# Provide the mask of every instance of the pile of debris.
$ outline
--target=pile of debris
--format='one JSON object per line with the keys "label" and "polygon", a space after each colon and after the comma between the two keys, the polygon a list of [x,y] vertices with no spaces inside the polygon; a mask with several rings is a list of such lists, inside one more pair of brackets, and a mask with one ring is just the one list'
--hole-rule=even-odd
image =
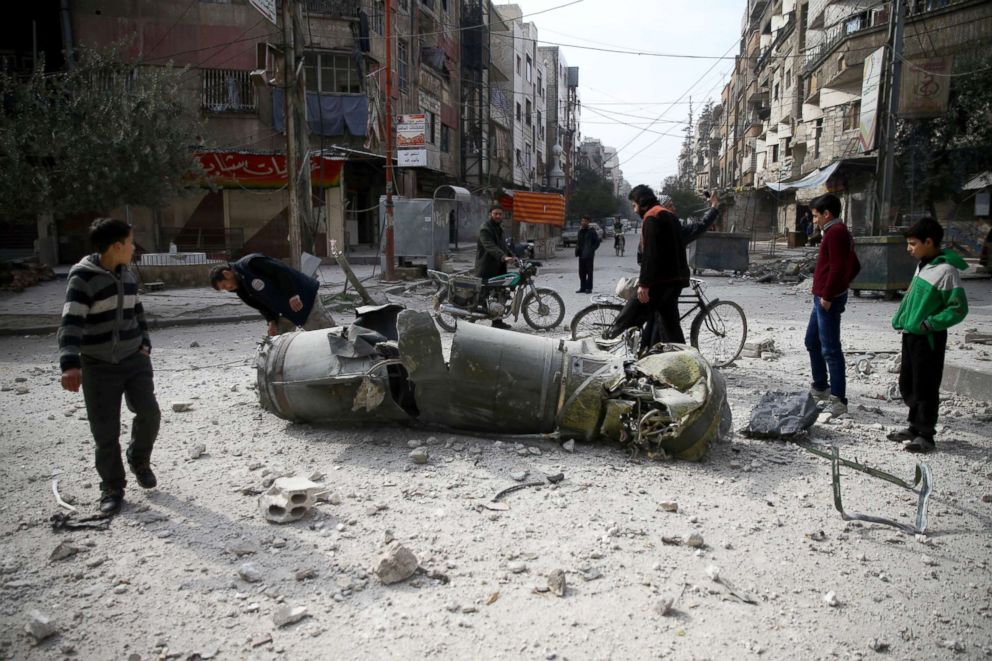
{"label": "pile of debris", "polygon": [[0,261],[0,289],[20,292],[29,287],[34,286],[41,282],[53,280],[56,276],[51,268],[38,262],[36,258],[27,258],[8,261]]}
{"label": "pile of debris", "polygon": [[744,278],[752,279],[759,283],[779,282],[784,283],[798,283],[812,276],[816,261],[816,255],[810,255],[806,257],[784,259],[767,262],[754,262],[750,263]]}

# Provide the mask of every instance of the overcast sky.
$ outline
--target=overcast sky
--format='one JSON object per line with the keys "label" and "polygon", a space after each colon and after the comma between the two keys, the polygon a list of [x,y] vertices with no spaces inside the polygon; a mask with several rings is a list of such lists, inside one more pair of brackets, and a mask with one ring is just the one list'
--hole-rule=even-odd
{"label": "overcast sky", "polygon": [[[582,138],[596,138],[617,149],[624,176],[631,185],[645,183],[657,188],[663,177],[677,173],[676,158],[682,142],[691,97],[696,116],[705,99],[717,100],[733,66],[732,59],[712,59],[718,56],[732,57],[738,50],[741,20],[747,0],[570,0],[518,0],[513,4],[521,6],[525,21],[536,23],[541,45],[561,45],[568,65],[579,67],[579,93],[582,104],[581,125]],[[704,59],[614,53],[592,50],[587,47],[681,55],[712,56]]]}

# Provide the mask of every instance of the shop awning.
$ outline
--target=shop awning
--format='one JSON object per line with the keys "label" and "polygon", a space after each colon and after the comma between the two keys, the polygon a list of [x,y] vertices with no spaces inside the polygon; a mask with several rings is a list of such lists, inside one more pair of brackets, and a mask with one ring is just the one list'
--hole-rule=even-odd
{"label": "shop awning", "polygon": [[809,188],[820,186],[826,183],[840,165],[842,161],[836,161],[810,173],[803,177],[792,181],[770,182],[765,185],[773,191],[780,192]]}
{"label": "shop awning", "polygon": [[970,180],[963,186],[963,190],[981,190],[985,188],[992,187],[992,171],[988,171],[978,175]]}
{"label": "shop awning", "polygon": [[565,199],[561,194],[553,193],[544,193],[525,191],[512,191],[512,205],[513,221],[518,222],[524,222],[536,224],[544,224],[563,227],[565,222]]}

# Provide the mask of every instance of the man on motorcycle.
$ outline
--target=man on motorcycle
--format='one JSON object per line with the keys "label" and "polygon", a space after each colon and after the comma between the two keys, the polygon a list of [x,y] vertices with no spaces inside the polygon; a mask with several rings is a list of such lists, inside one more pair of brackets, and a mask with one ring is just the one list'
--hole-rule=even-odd
{"label": "man on motorcycle", "polygon": [[[490,217],[479,229],[477,245],[477,252],[475,264],[475,275],[483,280],[483,286],[488,279],[507,273],[507,264],[513,262],[515,258],[511,254],[504,238],[502,223],[504,215],[503,209],[497,204],[490,206]],[[511,327],[500,319],[495,319],[491,322],[493,327],[504,329]],[[484,285],[482,294],[485,298],[487,292]]]}

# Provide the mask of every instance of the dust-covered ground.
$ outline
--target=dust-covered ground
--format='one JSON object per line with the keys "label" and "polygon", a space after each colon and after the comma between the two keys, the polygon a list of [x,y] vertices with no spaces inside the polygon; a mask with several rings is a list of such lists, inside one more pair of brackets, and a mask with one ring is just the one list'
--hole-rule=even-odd
{"label": "dust-covered ground", "polygon": [[[714,445],[702,463],[634,461],[622,447],[579,443],[571,454],[554,438],[475,437],[436,429],[390,427],[346,430],[287,423],[260,410],[251,360],[265,323],[253,322],[155,331],[153,359],[163,422],[153,461],[160,487],[144,492],[131,480],[123,509],[106,531],[53,531],[49,518],[58,511],[51,484],[84,515],[95,513],[100,490],[82,397],[59,388],[54,337],[4,338],[0,366],[0,482],[4,487],[0,510],[0,658],[177,659],[441,658],[528,659],[678,658],[699,659],[929,658],[992,656],[992,462],[989,457],[992,405],[948,395],[943,405],[937,452],[925,458],[936,476],[927,537],[915,538],[888,526],[843,521],[833,505],[829,463],[792,444],[744,439]],[[843,323],[849,358],[850,416],[814,426],[810,439],[909,480],[918,459],[884,438],[906,415],[902,403],[883,399],[897,375],[885,371],[888,354],[878,353],[868,375],[856,368],[864,353],[898,350],[898,336],[886,328],[896,302],[852,298]],[[763,391],[809,386],[803,338],[809,303],[800,288],[707,277],[709,294],[738,301],[747,310],[752,340],[773,339],[779,357],[744,358],[725,370],[737,430]],[[283,526],[265,522],[255,496],[268,480],[283,474],[319,475],[331,492],[305,520]],[[847,509],[912,522],[917,497],[887,482],[844,469],[843,500]],[[987,281],[968,281],[973,315],[950,335],[948,359],[989,369],[990,347],[961,345],[965,328],[992,332],[992,298]],[[392,537],[416,554],[422,572],[400,584],[383,585],[370,571]],[[568,320],[587,300],[577,295],[572,260],[559,259],[537,279],[565,293]],[[481,507],[525,470],[528,481],[561,472],[565,480],[554,486],[528,487],[505,496],[506,512]],[[605,292],[620,273],[634,271],[629,257],[599,259],[597,290]],[[37,609],[57,632],[38,643],[25,629]],[[272,616],[284,606],[306,606],[307,617],[279,628]],[[548,591],[548,573],[564,570],[565,596]],[[427,445],[428,463],[411,462],[411,440]],[[392,299],[423,308],[426,290]],[[703,537],[701,549],[682,543],[694,532]],[[186,412],[172,412],[171,403],[193,402]],[[666,500],[678,503],[676,513],[660,507]]]}

